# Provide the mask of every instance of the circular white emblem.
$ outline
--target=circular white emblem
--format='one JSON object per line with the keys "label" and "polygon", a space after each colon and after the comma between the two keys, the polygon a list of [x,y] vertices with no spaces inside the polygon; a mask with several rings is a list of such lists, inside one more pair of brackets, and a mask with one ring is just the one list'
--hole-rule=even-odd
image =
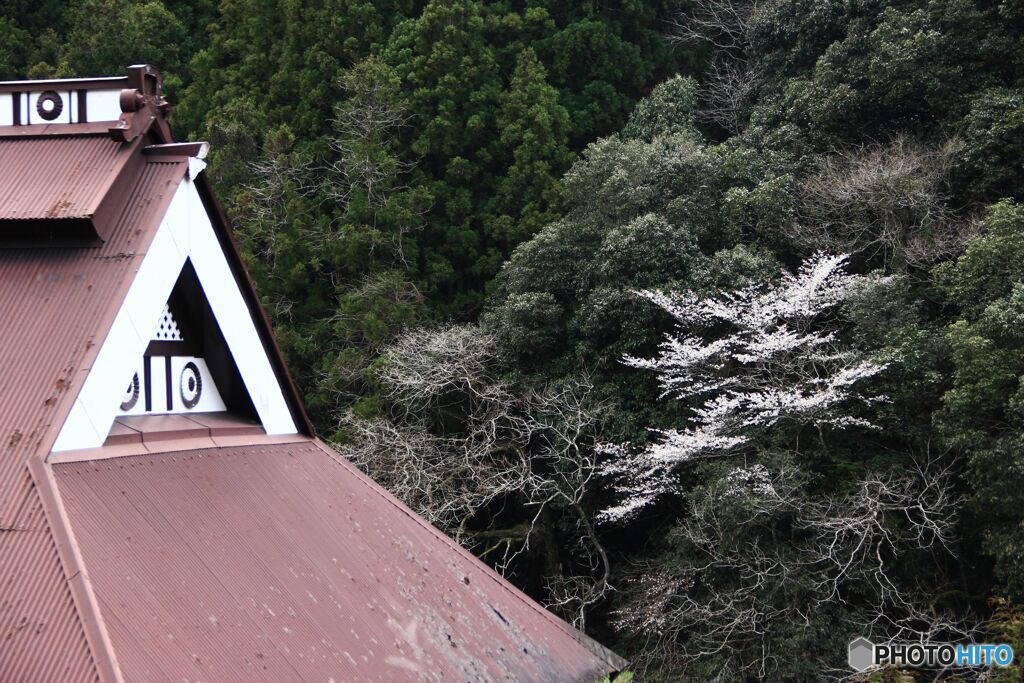
{"label": "circular white emblem", "polygon": [[200,370],[194,362],[188,362],[183,368],[180,380],[180,388],[181,396],[184,406],[188,409],[194,408],[198,403],[200,399],[202,391],[202,380]]}

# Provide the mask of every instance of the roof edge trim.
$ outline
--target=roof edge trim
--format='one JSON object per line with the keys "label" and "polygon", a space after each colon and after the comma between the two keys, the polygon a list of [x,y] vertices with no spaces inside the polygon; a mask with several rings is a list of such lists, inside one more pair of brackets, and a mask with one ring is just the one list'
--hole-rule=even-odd
{"label": "roof edge trim", "polygon": [[47,458],[47,462],[52,465],[109,460],[121,458],[177,452],[187,450],[218,448],[228,448],[240,446],[262,446],[311,441],[311,437],[303,434],[277,435],[219,435],[185,438],[178,438],[148,443],[140,442],[136,444],[106,445],[96,448],[54,452]]}
{"label": "roof edge trim", "polygon": [[24,91],[35,86],[59,86],[63,87],[72,86],[77,90],[114,89],[120,84],[127,84],[129,80],[128,75],[122,76],[81,78],[49,79],[21,80],[12,80],[0,81],[0,92]]}
{"label": "roof edge trim", "polygon": [[261,303],[253,280],[245,264],[226,215],[215,195],[207,174],[203,173],[193,178],[194,185],[214,227],[214,231],[222,246],[223,251],[240,285],[239,289],[256,323],[257,331],[268,351],[267,355],[271,362],[299,432],[316,438],[316,432],[306,410],[301,394],[289,371],[269,318]]}
{"label": "roof edge trim", "polygon": [[96,121],[84,123],[56,123],[36,124],[29,126],[5,125],[0,127],[0,138],[17,137],[21,138],[67,136],[81,137],[94,136],[109,136],[110,124],[116,122],[116,118],[109,121]]}
{"label": "roof edge trim", "polygon": [[51,467],[39,457],[31,457],[28,461],[29,472],[37,489],[43,509],[49,525],[66,580],[70,591],[101,683],[125,683],[89,577],[86,566],[77,543]]}
{"label": "roof edge trim", "polygon": [[158,144],[152,144],[144,146],[142,150],[144,155],[151,156],[192,157],[200,159],[205,159],[209,150],[209,143],[202,141],[193,142]]}

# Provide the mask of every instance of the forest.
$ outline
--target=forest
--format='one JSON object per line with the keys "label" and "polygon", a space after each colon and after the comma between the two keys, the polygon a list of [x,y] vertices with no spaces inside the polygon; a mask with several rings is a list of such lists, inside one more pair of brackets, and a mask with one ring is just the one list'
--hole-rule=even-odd
{"label": "forest", "polygon": [[[210,173],[319,435],[418,512],[556,613],[630,660],[637,681],[852,681],[846,659],[850,640],[1007,642],[1024,655],[1024,6],[1020,0],[346,0],[0,0],[0,79],[116,75],[135,62],[161,67],[177,137],[211,142]],[[1019,681],[1024,664],[1004,668],[933,671],[941,680]],[[892,670],[862,680],[919,680]]]}

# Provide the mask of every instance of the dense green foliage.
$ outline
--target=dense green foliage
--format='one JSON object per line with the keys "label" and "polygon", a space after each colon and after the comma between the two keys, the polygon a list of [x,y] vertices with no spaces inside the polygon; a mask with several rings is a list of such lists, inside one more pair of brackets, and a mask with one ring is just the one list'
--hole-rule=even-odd
{"label": "dense green foliage", "polygon": [[[292,3],[225,2],[208,44],[193,60],[194,82],[182,103],[178,120],[186,129],[216,139],[218,131],[229,136],[219,147],[218,176],[231,188],[246,176],[245,163],[260,150],[266,131],[287,125],[300,152],[317,158],[325,152],[334,102],[344,94],[340,87],[344,71],[371,54],[392,68],[399,79],[408,125],[396,132],[407,155],[419,161],[409,181],[431,193],[432,202],[417,240],[420,249],[410,273],[437,313],[461,316],[474,314],[486,283],[515,245],[553,217],[559,205],[558,178],[569,165],[572,150],[620,126],[636,99],[656,82],[680,67],[689,52],[672,50],[661,41],[656,26],[672,3],[640,3],[621,10],[607,10],[594,3],[485,3],[463,0],[427,3],[330,2],[318,8]],[[245,211],[244,201],[233,208]]]}
{"label": "dense green foliage", "polygon": [[[1024,141],[1024,6],[1014,0],[789,0],[701,2],[422,1],[220,2],[51,0],[0,2],[0,77],[118,74],[128,63],[153,62],[165,70],[178,133],[213,142],[210,170],[319,431],[360,456],[361,465],[509,573],[510,577],[634,661],[639,673],[656,680],[813,680],[845,666],[845,644],[883,609],[872,636],[903,635],[945,619],[935,636],[959,639],[958,625],[981,624],[991,638],[1021,643],[1020,605],[1024,597]],[[836,345],[887,366],[864,390],[888,400],[855,409],[877,429],[837,429],[783,422],[754,436],[744,464],[779,474],[792,503],[761,514],[753,490],[735,493],[735,463],[721,458],[680,468],[672,494],[634,519],[598,525],[599,513],[618,499],[597,465],[616,456],[599,442],[640,448],[690,420],[695,403],[662,397],[653,375],[622,364],[623,355],[651,357],[673,320],[636,290],[690,290],[710,297],[776,278],[819,250],[850,252],[850,269],[866,278],[837,314]],[[868,474],[889,482],[923,464],[945,471],[960,509],[950,547],[893,543],[877,551],[894,581],[926,604],[917,612],[874,589],[870,572],[843,580],[840,601],[825,599],[816,569],[801,565],[815,541],[808,511],[847,509]],[[721,595],[739,595],[759,618],[729,631],[728,647],[706,648],[717,614],[683,630],[658,622],[686,600],[711,603]],[[427,461],[435,492],[462,496],[442,514],[425,494],[394,484]],[[748,571],[707,561],[712,552],[797,568],[754,583]],[[906,525],[893,508],[878,517],[895,538]],[[433,394],[415,384],[425,375],[440,378]],[[422,460],[401,459],[403,443]]]}
{"label": "dense green foliage", "polygon": [[[656,399],[651,379],[619,365],[623,353],[649,355],[668,322],[631,294],[638,288],[733,290],[819,248],[853,250],[857,269],[890,276],[848,302],[845,341],[889,364],[874,389],[890,398],[873,412],[881,428],[875,432],[810,434],[779,429],[765,436],[759,461],[777,472],[794,452],[811,464],[809,490],[845,494],[864,471],[897,471],[923,459],[956,463],[957,490],[966,496],[956,563],[907,553],[889,558],[926,593],[945,596],[930,608],[979,619],[987,614],[985,595],[1021,596],[1022,562],[1019,397],[1021,346],[1019,328],[1021,211],[1001,198],[1018,196],[1021,159],[1014,134],[1022,95],[1019,14],[1011,3],[911,2],[839,3],[769,2],[750,15],[740,44],[713,57],[748,74],[735,112],[740,132],[729,135],[715,124],[693,125],[709,102],[715,73],[708,73],[696,99],[693,81],[671,80],[640,105],[622,132],[591,145],[564,178],[567,212],[515,252],[498,277],[484,322],[505,343],[516,376],[533,383],[560,381],[584,368],[616,408],[608,419],[622,439],[646,440],[645,427],[672,427],[685,415]],[[814,680],[814,672],[842,661],[842,645],[859,633],[857,611],[870,605],[867,595],[850,586],[844,610],[813,610],[805,624],[773,623],[769,645],[760,639],[689,662],[684,654],[697,637],[677,634],[653,648],[651,666],[669,676],[767,675],[756,663],[761,650],[808,653],[798,661],[773,660],[767,678]],[[728,508],[721,491],[728,468],[695,468],[679,482],[685,507],[664,506],[630,525],[628,542],[605,530],[625,561],[643,556],[671,575],[687,577],[709,557],[684,534],[705,506]],[[737,518],[718,516],[720,547],[766,553],[799,547],[786,515],[752,527],[738,510]],[[636,626],[637,646],[649,648],[652,622],[637,618],[656,600],[664,608],[672,597],[623,589],[614,601],[620,626]],[[798,573],[779,584],[767,583],[761,596],[763,613],[814,594]],[[736,589],[735,576],[703,577],[717,592]],[[957,250],[975,230],[980,232],[957,260]],[[600,492],[591,503],[595,510],[608,502]]]}
{"label": "dense green foliage", "polygon": [[[616,11],[589,4],[445,2],[332,2],[316,8],[294,3],[224,3],[210,33],[210,42],[191,61],[194,78],[177,112],[177,125],[213,142],[213,170],[229,212],[251,236],[242,241],[253,257],[271,313],[317,422],[330,433],[344,408],[372,393],[363,376],[379,345],[417,316],[422,319],[475,316],[486,286],[513,248],[556,216],[561,204],[560,176],[569,166],[574,150],[621,125],[639,95],[683,64],[692,51],[673,50],[662,41],[656,27],[672,4],[640,4]],[[346,152],[338,149],[338,102],[344,101],[352,71],[364,59],[372,59],[375,73],[392,84],[388,104],[395,117],[385,135],[394,156],[389,182],[414,204],[395,217],[393,202],[362,208],[363,218],[347,224],[353,198],[323,190],[323,176],[311,183],[297,180],[293,171],[336,167]],[[275,223],[252,219],[264,210],[254,191],[275,195],[282,212]],[[380,254],[381,230],[398,230],[403,234],[401,253]],[[322,249],[323,242],[304,239],[308,223],[331,235],[338,248]],[[253,160],[274,160],[284,175],[253,174]],[[372,411],[372,394],[358,409]],[[382,258],[390,275],[382,282]]]}
{"label": "dense green foliage", "polygon": [[984,233],[973,241],[958,261],[944,265],[936,271],[938,285],[956,311],[956,320],[947,328],[946,336],[953,365],[952,379],[942,398],[942,409],[936,415],[936,423],[945,438],[967,456],[966,462],[980,538],[995,561],[996,572],[1005,591],[1016,598],[1024,594],[1024,537],[1021,525],[1020,499],[1024,477],[1020,455],[1022,443],[1021,381],[1024,376],[1022,326],[1024,311],[1024,274],[1021,270],[1021,259],[1024,254],[1024,208],[1009,200],[995,204],[986,216]]}

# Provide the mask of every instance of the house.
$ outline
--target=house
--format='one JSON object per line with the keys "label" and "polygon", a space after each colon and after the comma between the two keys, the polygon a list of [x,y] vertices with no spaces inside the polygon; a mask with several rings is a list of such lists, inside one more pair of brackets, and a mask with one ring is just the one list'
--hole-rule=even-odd
{"label": "house", "polygon": [[135,65],[120,77],[0,83],[0,682],[137,681],[591,681],[623,667],[623,660],[553,616],[399,502],[316,438],[204,172],[205,143],[174,143],[158,70]]}

